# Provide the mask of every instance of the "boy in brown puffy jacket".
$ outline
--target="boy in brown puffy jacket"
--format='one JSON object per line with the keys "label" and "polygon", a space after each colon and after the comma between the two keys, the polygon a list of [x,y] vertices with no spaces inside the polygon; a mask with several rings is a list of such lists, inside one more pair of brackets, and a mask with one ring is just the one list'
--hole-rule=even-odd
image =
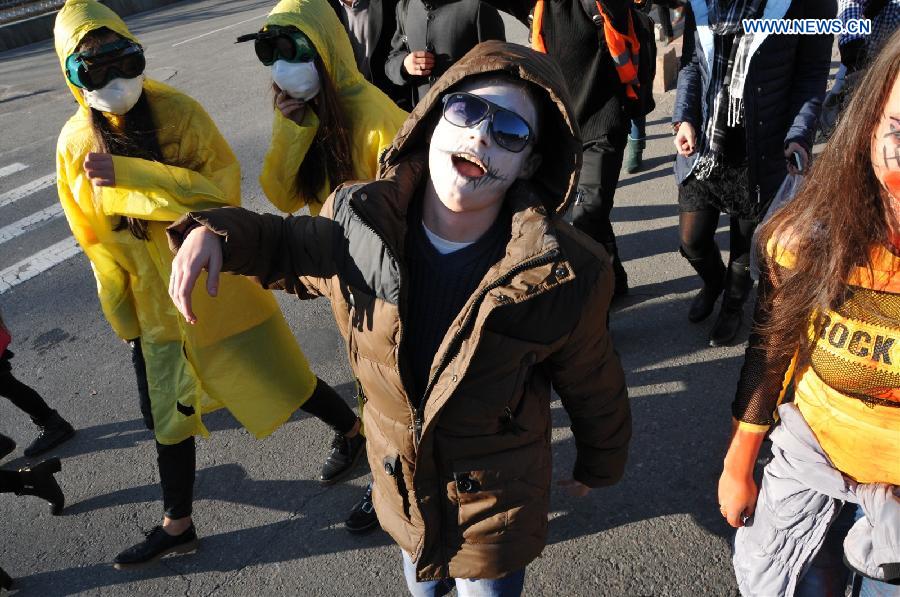
{"label": "boy in brown puffy jacket", "polygon": [[195,321],[189,295],[202,268],[208,269],[207,290],[215,295],[220,270],[256,276],[264,286],[282,288],[303,298],[328,297],[366,401],[364,417],[379,522],[401,547],[407,586],[414,595],[442,595],[455,584],[462,594],[519,595],[527,566],[545,547],[551,478],[551,386],[570,416],[577,455],[573,473],[560,482],[575,496],[619,481],[623,471],[632,429],[623,371],[605,323],[614,283],[609,260],[602,248],[560,218],[575,192],[582,147],[560,71],[552,60],[522,46],[490,41],[476,47],[445,74],[412,113],[381,161],[378,180],[336,189],[319,217],[260,215],[233,207],[192,213],[169,228],[172,245],[178,250],[169,292],[188,321]]}

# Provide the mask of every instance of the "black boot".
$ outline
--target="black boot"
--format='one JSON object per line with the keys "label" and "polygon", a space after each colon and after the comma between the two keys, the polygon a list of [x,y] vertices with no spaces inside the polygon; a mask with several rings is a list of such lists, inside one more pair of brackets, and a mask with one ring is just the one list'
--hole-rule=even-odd
{"label": "black boot", "polygon": [[16,446],[16,442],[7,436],[0,434],[0,459],[4,458],[15,450]]}
{"label": "black boot", "polygon": [[345,527],[348,532],[359,534],[364,533],[377,527],[378,523],[378,519],[374,507],[372,499],[372,483],[369,483],[362,498],[353,508],[345,523]]}
{"label": "black boot", "polygon": [[0,588],[4,589],[8,591],[12,589],[13,583],[13,579],[0,567]]}
{"label": "black boot", "polygon": [[628,284],[628,278],[619,256],[617,246],[615,242],[611,243],[604,243],[603,245],[612,260],[612,265],[615,283],[613,296],[613,300],[620,298],[628,294],[629,289]]}
{"label": "black boot", "polygon": [[361,432],[350,438],[346,438],[343,434],[336,432],[331,445],[332,449],[323,466],[319,480],[324,485],[333,484],[350,472],[365,449],[365,439]]}
{"label": "black boot", "polygon": [[733,342],[741,327],[743,312],[743,307],[753,287],[754,282],[751,276],[749,266],[739,262],[732,262],[729,267],[726,280],[722,308],[710,334],[710,346],[726,346]]}
{"label": "black boot", "polygon": [[699,275],[704,284],[700,291],[694,298],[690,306],[688,317],[689,321],[696,323],[704,320],[713,312],[715,304],[724,287],[726,269],[717,247],[707,255],[696,258],[689,258],[682,247],[681,253]]}
{"label": "black boot", "polygon": [[75,432],[74,428],[54,410],[46,420],[34,422],[40,427],[40,432],[38,436],[24,451],[24,455],[27,457],[37,456],[48,451],[71,438]]}
{"label": "black boot", "polygon": [[53,458],[28,468],[19,469],[20,478],[23,485],[22,489],[16,492],[17,495],[30,495],[46,500],[51,506],[50,510],[53,515],[59,515],[64,507],[65,499],[61,489],[53,475],[61,470],[61,464],[59,458]]}
{"label": "black boot", "polygon": [[145,540],[129,548],[117,555],[114,561],[114,567],[120,570],[124,569],[137,568],[150,564],[169,554],[176,553],[182,554],[191,553],[197,550],[199,543],[194,525],[192,523],[189,528],[177,536],[170,535],[160,526],[156,526],[150,531],[145,533]]}

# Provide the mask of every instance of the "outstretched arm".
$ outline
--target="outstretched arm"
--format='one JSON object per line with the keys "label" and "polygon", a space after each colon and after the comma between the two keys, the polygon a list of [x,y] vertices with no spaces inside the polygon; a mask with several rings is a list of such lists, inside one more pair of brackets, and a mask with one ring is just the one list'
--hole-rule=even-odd
{"label": "outstretched arm", "polygon": [[207,269],[209,273],[207,291],[215,297],[220,271],[256,277],[265,288],[279,288],[304,297],[327,295],[327,286],[323,281],[337,274],[338,256],[344,246],[342,229],[332,220],[325,217],[300,216],[283,218],[272,214],[257,214],[241,208],[222,208],[200,212],[192,212],[168,228],[170,246],[177,253],[173,263],[169,292],[175,304],[189,322],[194,323],[196,319],[191,309],[191,293],[200,271]]}

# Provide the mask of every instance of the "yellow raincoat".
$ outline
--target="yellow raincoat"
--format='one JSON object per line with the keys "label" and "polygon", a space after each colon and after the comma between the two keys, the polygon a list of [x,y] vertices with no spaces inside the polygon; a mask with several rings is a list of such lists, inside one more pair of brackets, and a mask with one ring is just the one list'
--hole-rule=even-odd
{"label": "yellow raincoat", "polygon": [[[391,99],[364,78],[357,68],[352,48],[345,30],[327,0],[282,0],[274,8],[267,19],[265,26],[294,26],[308,36],[324,63],[337,90],[351,130],[350,137],[354,176],[359,180],[371,180],[375,178],[379,155],[388,147],[407,116]],[[271,145],[265,158],[260,184],[270,201],[280,210],[292,213],[302,208],[307,202],[298,195],[295,183],[297,172],[315,136],[319,122],[313,110],[307,109],[300,125],[286,118],[275,107]],[[309,203],[310,214],[317,215],[333,189],[332,185],[327,179],[314,201]]]}
{"label": "yellow raincoat", "polygon": [[[165,226],[190,211],[240,203],[240,167],[233,152],[203,108],[191,98],[161,83],[146,79],[144,87],[157,128],[159,142],[166,164],[130,157],[114,156],[116,187],[93,187],[82,166],[87,153],[96,150],[90,112],[78,88],[69,85],[80,107],[64,126],[57,144],[58,193],[72,232],[92,263],[102,309],[116,334],[125,340],[140,337],[145,360],[156,436],[161,444],[175,444],[195,434],[208,435],[200,414],[224,406],[257,438],[265,437],[283,423],[311,394],[317,382],[271,294],[244,277],[223,275],[216,300],[206,296],[204,277],[193,296],[197,325],[190,326],[178,315],[167,293],[172,257],[166,241]],[[87,32],[104,27],[137,42],[118,15],[94,0],[69,0],[57,15],[54,31],[55,47],[62,67]],[[136,239],[127,231],[112,231],[123,215],[149,220],[149,242]],[[107,115],[114,126],[120,124],[119,116]]]}

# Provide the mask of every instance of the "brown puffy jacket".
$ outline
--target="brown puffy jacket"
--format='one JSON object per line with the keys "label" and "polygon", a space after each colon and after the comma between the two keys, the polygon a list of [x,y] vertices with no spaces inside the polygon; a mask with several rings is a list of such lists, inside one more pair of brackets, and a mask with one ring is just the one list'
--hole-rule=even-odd
{"label": "brown puffy jacket", "polygon": [[[524,567],[545,547],[551,480],[551,385],[571,418],[577,453],[574,478],[593,488],[613,484],[622,476],[631,434],[631,419],[623,372],[605,323],[613,285],[608,257],[602,248],[559,218],[573,194],[580,164],[580,143],[558,67],[548,58],[522,46],[486,41],[453,66],[415,109],[382,159],[378,181],[340,187],[325,205],[319,217],[259,215],[234,207],[190,214],[170,229],[174,248],[189,228],[201,224],[223,236],[225,270],[258,277],[265,286],[282,288],[306,298],[327,296],[363,392],[368,457],[375,483],[374,502],[382,526],[416,562],[417,578],[495,578]],[[405,280],[406,210],[427,176],[427,143],[442,93],[472,74],[503,70],[530,81],[546,91],[537,149],[545,161],[530,183],[517,182],[506,196],[513,214],[511,237],[505,255],[490,270],[450,327],[433,361],[429,385],[418,411],[407,394],[403,373]]]}

